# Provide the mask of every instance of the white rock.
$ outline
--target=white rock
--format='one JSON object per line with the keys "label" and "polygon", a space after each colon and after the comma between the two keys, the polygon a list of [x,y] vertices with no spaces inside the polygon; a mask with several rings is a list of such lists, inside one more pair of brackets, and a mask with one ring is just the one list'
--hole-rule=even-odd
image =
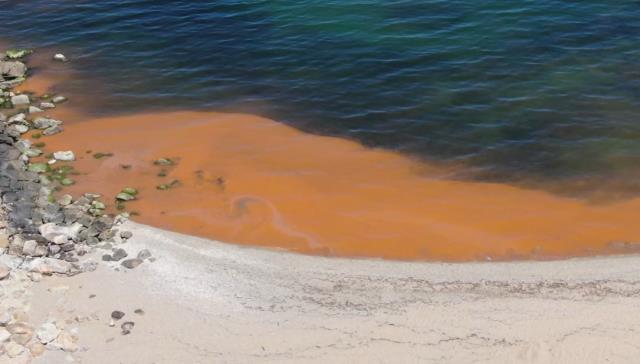
{"label": "white rock", "polygon": [[56,235],[52,240],[53,243],[57,245],[61,245],[65,244],[69,242],[69,238],[67,236],[63,235]]}
{"label": "white rock", "polygon": [[75,223],[70,226],[60,226],[53,223],[48,223],[40,225],[39,230],[40,234],[48,240],[51,241],[57,236],[64,236],[72,240],[76,240],[80,230],[83,226],[79,223]]}
{"label": "white rock", "polygon": [[29,127],[27,125],[23,124],[14,124],[12,127],[16,130],[21,134],[22,134],[26,133],[29,129]]}
{"label": "white rock", "polygon": [[44,102],[40,103],[40,108],[43,109],[50,109],[55,108],[55,104],[48,102]]}
{"label": "white rock", "polygon": [[11,101],[13,104],[14,105],[25,105],[30,103],[30,100],[28,95],[22,94],[20,95],[18,95],[11,97]]}
{"label": "white rock", "polygon": [[14,123],[18,123],[25,122],[26,120],[26,115],[23,113],[19,113],[9,118],[7,122],[10,124]]}
{"label": "white rock", "polygon": [[38,129],[46,129],[51,127],[58,126],[62,124],[62,121],[57,120],[49,118],[41,117],[39,117],[33,120],[33,126]]}
{"label": "white rock", "polygon": [[67,60],[66,56],[64,54],[58,53],[53,56],[53,59],[57,61],[66,62]]}
{"label": "white rock", "polygon": [[61,103],[67,100],[67,98],[61,95],[60,95],[53,97],[51,101],[55,104]]}
{"label": "white rock", "polygon": [[18,356],[24,351],[24,347],[12,341],[11,341],[4,345],[5,350],[7,354],[10,358],[14,358]]}
{"label": "white rock", "polygon": [[78,347],[75,341],[76,341],[74,337],[69,333],[65,331],[60,332],[55,341],[51,343],[52,346],[66,352],[73,352],[77,351]]}
{"label": "white rock", "polygon": [[5,326],[9,324],[9,321],[10,323],[12,319],[12,315],[5,309],[0,315],[0,326],[4,327]]}
{"label": "white rock", "polygon": [[50,322],[46,322],[36,331],[36,335],[39,341],[43,344],[47,344],[55,340],[58,336],[60,332],[56,325]]}
{"label": "white rock", "polygon": [[0,280],[2,280],[8,277],[10,273],[10,268],[6,265],[4,263],[0,263]]}
{"label": "white rock", "polygon": [[43,110],[35,106],[29,106],[28,112],[30,113],[30,114],[43,112]]}
{"label": "white rock", "polygon": [[75,160],[75,156],[73,152],[71,151],[58,151],[53,153],[53,155],[56,160],[65,161],[73,161]]}
{"label": "white rock", "polygon": [[23,249],[22,251],[24,255],[31,256],[35,256],[36,252],[36,249],[38,245],[37,241],[33,240],[28,240],[24,242]]}
{"label": "white rock", "polygon": [[7,330],[4,328],[0,328],[0,344],[9,340],[11,336],[11,333]]}
{"label": "white rock", "polygon": [[64,274],[71,272],[72,268],[71,263],[62,260],[50,258],[37,258],[28,263],[28,270],[31,272],[35,272],[43,274],[49,275],[53,273]]}

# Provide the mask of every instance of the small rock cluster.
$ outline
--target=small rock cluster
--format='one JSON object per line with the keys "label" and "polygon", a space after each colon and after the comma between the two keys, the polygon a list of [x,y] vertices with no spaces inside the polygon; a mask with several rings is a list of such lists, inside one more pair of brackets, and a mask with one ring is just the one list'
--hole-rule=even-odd
{"label": "small rock cluster", "polygon": [[[62,324],[50,319],[34,331],[24,311],[28,304],[25,292],[29,285],[48,275],[72,275],[97,269],[96,260],[83,258],[97,249],[108,252],[101,257],[103,261],[114,262],[127,269],[133,269],[146,260],[154,260],[148,250],[142,250],[133,258],[120,245],[133,236],[131,232],[118,230],[118,224],[127,218],[126,212],[116,216],[106,213],[106,205],[97,194],[86,193],[75,199],[67,193],[56,199],[54,192],[72,184],[73,167],[67,163],[76,160],[73,151],[57,151],[48,156],[46,162],[37,162],[35,158],[42,159],[44,143],[34,143],[20,137],[31,130],[33,139],[63,132],[63,122],[40,114],[66,100],[65,96],[38,96],[13,92],[12,88],[26,79],[28,70],[21,59],[31,52],[23,50],[10,50],[0,54],[0,108],[9,110],[6,114],[0,111],[0,362],[5,354],[14,362],[26,362],[48,350],[76,351],[78,337],[65,329]],[[138,191],[132,188],[124,188],[115,200],[118,206],[137,197]],[[121,325],[123,334],[131,333],[133,322],[126,322]],[[64,62],[68,59],[58,53],[53,59]]]}

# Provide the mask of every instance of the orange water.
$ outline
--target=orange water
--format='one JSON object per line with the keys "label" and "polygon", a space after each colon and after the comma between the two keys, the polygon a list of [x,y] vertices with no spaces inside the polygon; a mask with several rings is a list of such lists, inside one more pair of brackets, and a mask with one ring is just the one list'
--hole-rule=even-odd
{"label": "orange water", "polygon": [[[65,133],[39,139],[45,142],[47,152],[72,149],[79,159],[73,163],[82,174],[74,177],[78,183],[64,191],[76,194],[89,191],[102,193],[108,202],[125,186],[139,188],[139,200],[127,203],[128,210],[140,211],[137,221],[160,227],[235,243],[286,249],[306,253],[340,256],[360,256],[405,259],[450,260],[548,258],[636,251],[636,244],[623,244],[640,240],[640,199],[595,204],[538,190],[529,190],[504,184],[447,180],[447,169],[415,161],[398,153],[367,148],[348,140],[307,134],[280,123],[254,115],[185,111],[93,118],[74,107],[75,97],[69,104],[46,113],[65,120]],[[70,69],[42,70],[20,88],[43,93],[52,90],[69,75]],[[173,158],[178,164],[166,169],[167,177],[157,176],[162,168],[151,163],[157,158]],[[179,184],[165,191],[158,190],[156,186],[177,179]],[[96,152],[113,153],[112,157],[96,159],[91,155]]]}

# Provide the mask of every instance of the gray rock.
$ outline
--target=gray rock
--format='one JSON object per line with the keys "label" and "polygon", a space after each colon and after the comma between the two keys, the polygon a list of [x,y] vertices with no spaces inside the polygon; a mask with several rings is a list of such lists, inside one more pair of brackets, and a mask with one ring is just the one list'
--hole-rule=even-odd
{"label": "gray rock", "polygon": [[17,123],[22,123],[26,122],[26,115],[23,113],[19,113],[10,117],[7,122],[10,124]]}
{"label": "gray rock", "polygon": [[42,117],[37,117],[39,118],[34,119],[32,123],[35,128],[40,129],[46,129],[55,126],[61,125],[62,121],[50,118]]}
{"label": "gray rock", "polygon": [[25,64],[19,61],[0,61],[0,75],[5,78],[20,78],[25,76],[27,69]]}
{"label": "gray rock", "polygon": [[133,236],[132,232],[128,231],[123,231],[120,233],[120,237],[123,239],[129,239]]}
{"label": "gray rock", "polygon": [[54,135],[59,133],[63,131],[63,129],[62,127],[58,125],[59,126],[53,126],[43,130],[42,133],[43,135],[48,136]]}
{"label": "gray rock", "polygon": [[61,206],[67,206],[71,204],[73,200],[72,196],[67,194],[66,194],[62,196],[61,196],[58,202]]}
{"label": "gray rock", "polygon": [[140,251],[137,256],[138,259],[143,260],[150,258],[152,256],[151,252],[147,249],[144,249]]}
{"label": "gray rock", "polygon": [[111,318],[115,320],[119,320],[123,318],[125,315],[125,313],[121,311],[116,310],[111,313]]}
{"label": "gray rock", "polygon": [[121,262],[121,265],[129,269],[133,269],[140,265],[143,261],[139,259],[135,258],[133,259],[128,259]]}
{"label": "gray rock", "polygon": [[130,321],[126,322],[124,322],[121,326],[121,330],[122,335],[127,335],[131,333],[131,331],[135,325],[135,323]]}
{"label": "gray rock", "polygon": [[119,249],[115,249],[112,255],[112,259],[115,261],[118,261],[127,257],[128,255],[126,251],[124,249],[120,248]]}
{"label": "gray rock", "polygon": [[29,96],[25,94],[20,94],[22,95],[18,95],[11,97],[11,101],[15,106],[28,105],[30,102]]}

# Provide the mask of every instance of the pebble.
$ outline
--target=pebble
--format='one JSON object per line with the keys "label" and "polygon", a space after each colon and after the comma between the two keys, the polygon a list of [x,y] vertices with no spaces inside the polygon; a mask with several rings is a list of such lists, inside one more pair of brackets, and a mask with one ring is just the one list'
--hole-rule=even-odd
{"label": "pebble", "polygon": [[39,105],[41,109],[51,109],[55,108],[55,104],[48,102],[43,102]]}
{"label": "pebble", "polygon": [[27,347],[33,357],[38,357],[43,354],[45,350],[45,346],[43,344],[34,341],[30,343]]}
{"label": "pebble", "polygon": [[121,326],[122,331],[122,335],[127,335],[131,333],[131,331],[135,325],[135,323],[130,321],[126,321],[128,322],[124,322]]}
{"label": "pebble", "polygon": [[132,237],[133,236],[132,232],[128,231],[123,231],[120,233],[120,237],[123,239],[128,239]]}
{"label": "pebble", "polygon": [[140,265],[143,261],[139,259],[135,258],[133,259],[128,259],[121,262],[121,265],[129,269],[133,269]]}
{"label": "pebble", "polygon": [[53,157],[57,160],[64,161],[73,161],[75,160],[75,156],[73,152],[71,151],[58,151],[53,153]]}
{"label": "pebble", "polygon": [[143,249],[138,253],[137,258],[140,260],[144,260],[149,258],[152,256],[151,252],[147,249]]}
{"label": "pebble", "polygon": [[62,62],[66,62],[67,61],[67,57],[63,54],[62,53],[58,53],[53,56],[53,58],[54,60]]}
{"label": "pebble", "polygon": [[115,320],[119,320],[125,316],[125,313],[121,311],[115,310],[111,313],[111,318]]}
{"label": "pebble", "polygon": [[134,313],[141,315],[143,315],[146,313],[141,309],[137,309],[133,311],[135,312]]}
{"label": "pebble", "polygon": [[60,95],[53,97],[51,101],[55,104],[58,104],[67,101],[67,98],[61,95]]}
{"label": "pebble", "polygon": [[61,331],[58,336],[52,344],[53,346],[62,350],[66,352],[73,352],[77,351],[78,347],[73,336],[69,333],[65,331]]}

